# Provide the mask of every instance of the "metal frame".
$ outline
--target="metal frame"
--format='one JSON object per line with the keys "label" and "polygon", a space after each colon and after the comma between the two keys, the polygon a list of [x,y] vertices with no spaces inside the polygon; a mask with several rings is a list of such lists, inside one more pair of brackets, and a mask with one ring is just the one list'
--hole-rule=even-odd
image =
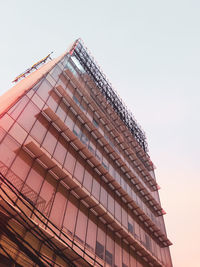
{"label": "metal frame", "polygon": [[47,55],[47,56],[31,66],[31,67],[26,70],[15,78],[12,82],[15,83],[29,75],[29,74],[35,70],[37,70],[39,66],[40,67],[42,65],[49,59],[51,60],[51,54],[54,52],[51,52],[51,53]]}
{"label": "metal frame", "polygon": [[134,118],[132,113],[128,109],[125,105],[122,100],[118,95],[116,91],[114,90],[104,74],[96,63],[94,59],[90,54],[88,50],[84,45],[81,39],[76,40],[71,49],[69,54],[77,59],[80,63],[84,69],[87,74],[92,78],[96,85],[109,103],[118,115],[120,118],[130,131],[142,149],[147,153],[148,151],[148,147],[145,134]]}

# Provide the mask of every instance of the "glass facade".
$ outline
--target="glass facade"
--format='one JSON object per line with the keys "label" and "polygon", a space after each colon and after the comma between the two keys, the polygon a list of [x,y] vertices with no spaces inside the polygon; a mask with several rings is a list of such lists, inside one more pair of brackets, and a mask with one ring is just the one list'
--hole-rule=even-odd
{"label": "glass facade", "polygon": [[2,261],[19,264],[15,266],[110,266],[117,267],[164,266],[168,267],[172,266],[169,248],[170,242],[167,237],[158,192],[155,186],[154,177],[141,158],[139,149],[134,138],[100,92],[92,80],[77,60],[68,53],[59,61],[32,87],[18,99],[0,118],[0,159],[1,189],[0,211],[5,221],[1,229],[0,244],[0,252]]}

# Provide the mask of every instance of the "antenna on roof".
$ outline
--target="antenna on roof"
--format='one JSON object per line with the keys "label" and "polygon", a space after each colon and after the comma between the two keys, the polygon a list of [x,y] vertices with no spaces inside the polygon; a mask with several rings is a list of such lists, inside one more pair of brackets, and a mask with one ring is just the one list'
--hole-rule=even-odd
{"label": "antenna on roof", "polygon": [[49,53],[46,57],[45,57],[36,63],[34,64],[29,68],[15,78],[12,82],[15,83],[22,79],[23,78],[24,78],[29,74],[35,70],[40,66],[44,64],[48,59],[52,60],[51,55],[54,52]]}

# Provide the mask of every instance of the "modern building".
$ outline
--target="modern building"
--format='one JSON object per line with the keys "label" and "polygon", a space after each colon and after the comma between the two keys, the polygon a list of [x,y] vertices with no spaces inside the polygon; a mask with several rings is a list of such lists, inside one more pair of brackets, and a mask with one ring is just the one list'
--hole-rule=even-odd
{"label": "modern building", "polygon": [[167,237],[163,217],[164,213],[159,200],[158,185],[155,178],[153,165],[148,154],[145,135],[137,123],[94,60],[82,41],[76,40],[65,54],[46,63],[26,77],[27,73],[32,71],[38,64],[33,65],[32,69],[17,78],[24,78],[0,98],[0,219],[0,266],[103,266],[122,267],[163,266],[168,267],[172,266],[169,248],[171,243]]}

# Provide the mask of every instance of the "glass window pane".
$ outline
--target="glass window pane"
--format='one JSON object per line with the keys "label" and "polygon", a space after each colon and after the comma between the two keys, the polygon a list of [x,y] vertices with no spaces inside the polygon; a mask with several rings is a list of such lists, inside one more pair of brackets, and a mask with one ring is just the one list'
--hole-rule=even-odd
{"label": "glass window pane", "polygon": [[45,176],[45,172],[44,168],[40,166],[37,162],[35,162],[28,175],[26,182],[26,184],[32,188],[35,192],[39,192],[44,178]]}
{"label": "glass window pane", "polygon": [[46,101],[49,95],[51,88],[52,90],[52,86],[45,78],[44,80],[41,84],[37,90],[37,94],[45,101]]}
{"label": "glass window pane", "polygon": [[122,251],[121,247],[119,243],[115,241],[115,266],[120,267],[122,266]]}
{"label": "glass window pane", "polygon": [[123,207],[122,209],[122,225],[126,228],[128,229],[128,223],[127,218],[128,220],[127,216],[128,218],[127,213],[127,212]]}
{"label": "glass window pane", "polygon": [[88,222],[87,232],[86,243],[87,247],[92,248],[93,252],[95,250],[96,240],[96,230],[97,232],[96,218],[94,216],[90,215]]}
{"label": "glass window pane", "polygon": [[56,146],[56,149],[55,149],[53,157],[62,165],[63,165],[64,161],[67,151],[67,145],[65,140],[61,137],[60,137]]}
{"label": "glass window pane", "polygon": [[17,118],[24,108],[27,103],[28,103],[29,99],[27,96],[25,96],[21,98],[8,112],[12,118],[17,119]]}
{"label": "glass window pane", "polygon": [[69,146],[68,150],[64,165],[64,168],[72,174],[73,174],[75,164],[76,160],[76,154],[74,150],[70,147]]}
{"label": "glass window pane", "polygon": [[133,255],[130,255],[130,267],[137,267],[137,262]]}
{"label": "glass window pane", "polygon": [[71,116],[68,114],[67,119],[66,117],[65,123],[68,127],[71,131],[72,130],[74,126],[74,122]]}
{"label": "glass window pane", "polygon": [[56,182],[54,178],[49,174],[47,174],[47,175],[41,189],[40,193],[40,197],[45,200],[44,214],[47,215],[49,214],[53,201],[54,197],[55,190],[56,186]]}
{"label": "glass window pane", "polygon": [[30,101],[21,114],[18,119],[18,123],[26,130],[29,131],[33,125],[36,119],[36,116],[40,111],[36,105],[35,105]]}
{"label": "glass window pane", "polygon": [[60,101],[60,97],[53,91],[51,91],[50,96],[47,102],[47,105],[54,111],[55,111]]}
{"label": "glass window pane", "polygon": [[108,196],[108,210],[112,213],[110,214],[114,215],[114,199],[109,193]]}
{"label": "glass window pane", "polygon": [[22,144],[27,136],[27,132],[17,123],[14,123],[14,124],[11,128],[9,132],[10,135],[14,137],[14,139],[18,141],[21,145]]}
{"label": "glass window pane", "polygon": [[56,224],[59,228],[61,226],[64,213],[66,201],[66,197],[61,193],[63,192],[58,191],[56,194],[53,204],[53,205],[50,216],[50,220]]}
{"label": "glass window pane", "polygon": [[99,182],[97,182],[95,178],[93,178],[92,193],[93,196],[98,200],[99,200],[100,190],[100,186]]}
{"label": "glass window pane", "polygon": [[0,141],[3,139],[6,134],[6,132],[1,126],[0,128]]}
{"label": "glass window pane", "polygon": [[78,125],[74,125],[73,132],[80,140],[81,137],[81,133],[82,133]]}
{"label": "glass window pane", "polygon": [[101,204],[106,208],[107,208],[107,195],[108,195],[106,190],[105,190],[103,186],[101,186],[100,201]]}
{"label": "glass window pane", "polygon": [[16,155],[16,152],[17,150],[20,146],[11,136],[7,134],[7,135],[4,140],[0,145],[0,153],[1,157],[0,159],[5,165],[9,167],[12,162],[14,159]]}
{"label": "glass window pane", "polygon": [[83,162],[80,163],[79,161],[76,161],[76,164],[74,174],[74,176],[81,184],[83,180],[84,171],[84,167],[83,164],[82,166]]}
{"label": "glass window pane", "polygon": [[7,114],[5,114],[0,120],[0,126],[7,131],[8,131],[12,124],[13,124],[14,120]]}
{"label": "glass window pane", "polygon": [[115,217],[121,224],[121,206],[115,199]]}
{"label": "glass window pane", "polygon": [[24,181],[31,167],[32,163],[32,159],[31,157],[27,155],[27,153],[22,150],[21,150],[17,157],[15,159],[14,163],[12,165],[11,169],[18,177]]}
{"label": "glass window pane", "polygon": [[33,138],[37,140],[36,141],[40,143],[40,145],[47,131],[49,124],[49,122],[43,117],[44,116],[40,114],[30,133]]}
{"label": "glass window pane", "polygon": [[102,259],[104,259],[104,246],[100,243],[97,241],[96,244],[96,252],[95,250],[96,255]]}
{"label": "glass window pane", "polygon": [[129,265],[129,253],[127,252],[128,250],[128,246],[124,244],[123,245],[123,251],[122,249],[123,253],[123,265],[121,265],[125,267],[126,265],[128,267]]}
{"label": "glass window pane", "polygon": [[[114,254],[114,242],[112,238],[112,233],[111,231],[109,235],[109,230],[107,233],[106,246],[105,257],[106,263],[107,263],[112,266],[113,262]],[[110,235],[111,234],[111,237]]]}
{"label": "glass window pane", "polygon": [[92,182],[92,178],[93,180],[91,173],[89,171],[85,170],[84,177],[83,186],[90,192],[91,192]]}
{"label": "glass window pane", "polygon": [[77,238],[79,242],[84,243],[85,243],[86,236],[87,222],[88,218],[87,215],[88,211],[87,213],[87,208],[82,205],[80,205],[80,208],[78,212],[77,224],[76,225],[75,237],[79,237]]}
{"label": "glass window pane", "polygon": [[66,116],[67,112],[67,110],[66,105],[62,102],[61,102],[56,111],[57,116],[63,121],[65,121]]}
{"label": "glass window pane", "polygon": [[63,225],[64,230],[68,231],[72,236],[74,233],[75,226],[77,214],[78,208],[77,210],[78,204],[78,200],[72,195],[71,194],[68,200],[67,207],[64,220]]}
{"label": "glass window pane", "polygon": [[48,152],[52,155],[56,145],[58,137],[58,133],[56,129],[51,125],[46,135],[42,145]]}
{"label": "glass window pane", "polygon": [[58,65],[56,65],[50,72],[51,76],[57,81],[62,71]]}

